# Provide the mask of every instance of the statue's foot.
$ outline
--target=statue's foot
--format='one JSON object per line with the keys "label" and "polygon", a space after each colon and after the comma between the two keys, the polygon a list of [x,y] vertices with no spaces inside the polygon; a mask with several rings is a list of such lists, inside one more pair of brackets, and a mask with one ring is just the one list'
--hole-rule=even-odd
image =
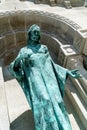
{"label": "statue's foot", "polygon": [[39,0],[35,0],[34,4],[35,3],[36,4],[40,4],[40,1]]}
{"label": "statue's foot", "polygon": [[72,8],[71,4],[69,0],[64,0],[64,5],[67,9],[71,9]]}

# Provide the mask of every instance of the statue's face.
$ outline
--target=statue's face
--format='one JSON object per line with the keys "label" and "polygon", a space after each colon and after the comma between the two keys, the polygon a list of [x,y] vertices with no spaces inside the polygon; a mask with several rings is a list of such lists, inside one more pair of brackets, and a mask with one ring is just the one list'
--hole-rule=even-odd
{"label": "statue's face", "polygon": [[31,37],[30,37],[32,41],[38,41],[40,36],[40,28],[37,26],[35,27],[34,28],[31,32]]}

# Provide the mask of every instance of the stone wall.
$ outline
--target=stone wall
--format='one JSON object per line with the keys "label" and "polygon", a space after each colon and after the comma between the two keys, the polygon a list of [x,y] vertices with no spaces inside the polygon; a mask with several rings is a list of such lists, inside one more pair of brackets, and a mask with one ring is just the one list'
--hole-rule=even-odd
{"label": "stone wall", "polygon": [[[42,35],[41,38],[41,43],[47,45],[49,50],[50,50],[50,53],[52,53],[54,60],[59,62],[61,61],[60,65],[64,66],[66,65],[67,57],[69,57],[71,55],[76,55],[83,54],[87,56],[86,51],[87,48],[86,43],[87,41],[86,30],[81,30],[81,28],[75,23],[64,17],[62,17],[58,15],[46,12],[40,11],[28,10],[30,11],[24,11],[6,12],[0,15],[0,56],[1,58],[4,57],[5,64],[9,64],[16,56],[17,55],[20,48],[26,45],[27,39],[27,31],[29,27],[33,24],[38,24],[41,28]],[[61,58],[62,56],[63,58],[63,59]]]}
{"label": "stone wall", "polygon": [[[35,3],[43,3],[54,5],[64,5],[64,1],[68,1],[66,0],[35,0]],[[67,0],[70,1],[71,5],[74,6],[80,6],[84,5],[85,1],[86,0]],[[53,4],[51,4],[51,3],[52,3]]]}

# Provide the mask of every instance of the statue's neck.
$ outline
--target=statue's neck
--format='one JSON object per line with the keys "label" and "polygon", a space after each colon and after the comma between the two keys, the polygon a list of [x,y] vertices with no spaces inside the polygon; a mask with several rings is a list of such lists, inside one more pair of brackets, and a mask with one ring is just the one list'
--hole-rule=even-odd
{"label": "statue's neck", "polygon": [[35,46],[39,44],[39,41],[37,41],[29,40],[28,42],[28,46]]}

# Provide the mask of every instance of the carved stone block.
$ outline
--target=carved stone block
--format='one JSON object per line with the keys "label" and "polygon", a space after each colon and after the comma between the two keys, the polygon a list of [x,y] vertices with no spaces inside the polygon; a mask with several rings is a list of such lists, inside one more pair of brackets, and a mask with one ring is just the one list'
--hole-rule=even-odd
{"label": "carved stone block", "polygon": [[65,46],[61,46],[59,52],[58,59],[58,63],[63,66],[65,67],[66,65],[67,58],[73,55],[78,55],[77,51],[75,49],[72,45],[63,45]]}
{"label": "carved stone block", "polygon": [[78,68],[80,65],[83,69],[83,59],[81,55],[74,55],[67,58],[67,60],[66,67],[72,69]]}
{"label": "carved stone block", "polygon": [[64,6],[68,9],[72,8],[70,1],[71,0],[64,0]]}

